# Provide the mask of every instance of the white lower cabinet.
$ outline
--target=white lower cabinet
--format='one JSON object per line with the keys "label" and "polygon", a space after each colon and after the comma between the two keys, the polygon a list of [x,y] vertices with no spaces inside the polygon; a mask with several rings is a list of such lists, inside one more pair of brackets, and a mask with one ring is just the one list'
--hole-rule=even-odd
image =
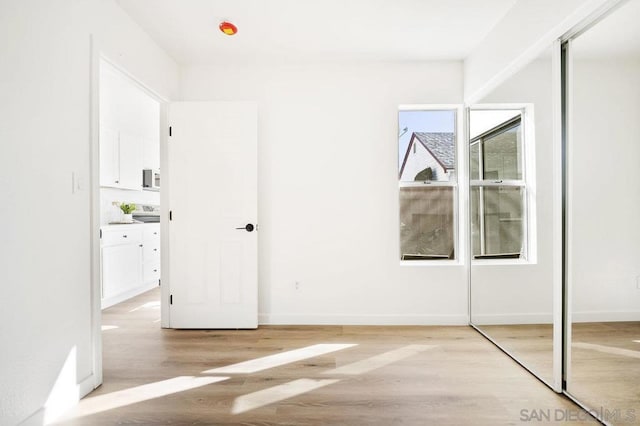
{"label": "white lower cabinet", "polygon": [[147,225],[143,231],[143,278],[144,282],[157,282],[160,278],[160,229],[159,225]]}
{"label": "white lower cabinet", "polygon": [[127,225],[107,226],[102,228],[101,248],[102,309],[106,308],[150,289],[158,285],[160,278],[160,224],[144,224],[142,225]]}

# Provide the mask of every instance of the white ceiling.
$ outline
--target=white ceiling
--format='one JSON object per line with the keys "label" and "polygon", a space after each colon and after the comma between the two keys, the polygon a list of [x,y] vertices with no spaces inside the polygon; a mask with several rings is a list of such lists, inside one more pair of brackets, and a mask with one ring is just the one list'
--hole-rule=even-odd
{"label": "white ceiling", "polygon": [[623,5],[575,39],[572,46],[575,57],[582,59],[610,58],[615,59],[635,59],[640,57],[640,27],[638,23],[640,19],[640,0],[631,0]]}
{"label": "white ceiling", "polygon": [[[343,58],[410,61],[433,60],[459,60],[465,58],[514,4],[515,0],[186,0],[116,0],[125,11],[163,48],[181,65],[208,64],[231,60],[282,60],[294,58],[317,59],[321,60]],[[231,37],[223,35],[217,28],[221,20],[229,20],[239,27],[238,33]]]}

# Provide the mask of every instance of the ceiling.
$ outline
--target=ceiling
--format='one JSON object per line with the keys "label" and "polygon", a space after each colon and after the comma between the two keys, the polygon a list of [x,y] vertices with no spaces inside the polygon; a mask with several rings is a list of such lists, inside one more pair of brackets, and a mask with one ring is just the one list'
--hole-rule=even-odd
{"label": "ceiling", "polygon": [[640,26],[638,22],[640,15],[640,1],[636,0],[625,3],[574,40],[572,47],[574,56],[581,59],[596,59],[600,58],[623,59],[635,59],[640,58]]}
{"label": "ceiling", "polygon": [[[348,58],[390,61],[457,60],[465,58],[514,4],[516,0],[236,0],[115,0],[144,30],[181,65],[211,64],[237,60],[248,61],[306,59],[327,60]],[[238,33],[234,36],[225,36],[216,28],[223,19],[238,25]]]}

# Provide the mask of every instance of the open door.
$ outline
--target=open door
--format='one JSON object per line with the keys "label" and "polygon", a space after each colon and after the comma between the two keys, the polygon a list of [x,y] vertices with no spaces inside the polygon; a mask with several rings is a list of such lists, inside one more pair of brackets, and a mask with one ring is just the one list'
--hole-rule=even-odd
{"label": "open door", "polygon": [[169,229],[169,323],[171,328],[257,328],[257,105],[250,102],[176,102],[169,105],[170,134],[168,144],[169,174],[163,176],[163,185],[168,183],[170,216]]}

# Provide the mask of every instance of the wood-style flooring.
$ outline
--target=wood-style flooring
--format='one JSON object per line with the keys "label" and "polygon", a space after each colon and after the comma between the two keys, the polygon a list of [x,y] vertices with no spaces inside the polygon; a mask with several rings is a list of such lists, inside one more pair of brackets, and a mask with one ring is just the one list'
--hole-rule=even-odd
{"label": "wood-style flooring", "polygon": [[640,425],[640,322],[601,322],[599,323],[573,323],[572,328],[571,363],[567,389],[571,395],[577,398],[591,409],[603,412],[612,425]]}
{"label": "wood-style flooring", "polygon": [[[595,410],[600,416],[613,425],[640,425],[640,322],[596,322],[592,323],[572,323],[571,357],[568,372],[567,389],[570,394],[590,409]],[[482,331],[528,366],[532,370],[551,383],[553,375],[553,328],[551,324],[529,324],[525,325],[483,325],[479,327]]]}
{"label": "wood-style flooring", "polygon": [[490,337],[503,348],[521,361],[531,370],[548,383],[553,383],[553,324],[519,324],[517,325],[481,325],[477,327]]}
{"label": "wood-style flooring", "polygon": [[[75,425],[411,425],[503,425],[556,423],[553,416],[580,410],[565,397],[554,393],[470,327],[292,326],[262,326],[256,331],[162,330],[159,324],[159,291],[152,291],[103,311],[104,384],[80,402],[61,424]],[[570,424],[594,424],[590,419]],[[548,412],[551,421],[544,420]]]}

